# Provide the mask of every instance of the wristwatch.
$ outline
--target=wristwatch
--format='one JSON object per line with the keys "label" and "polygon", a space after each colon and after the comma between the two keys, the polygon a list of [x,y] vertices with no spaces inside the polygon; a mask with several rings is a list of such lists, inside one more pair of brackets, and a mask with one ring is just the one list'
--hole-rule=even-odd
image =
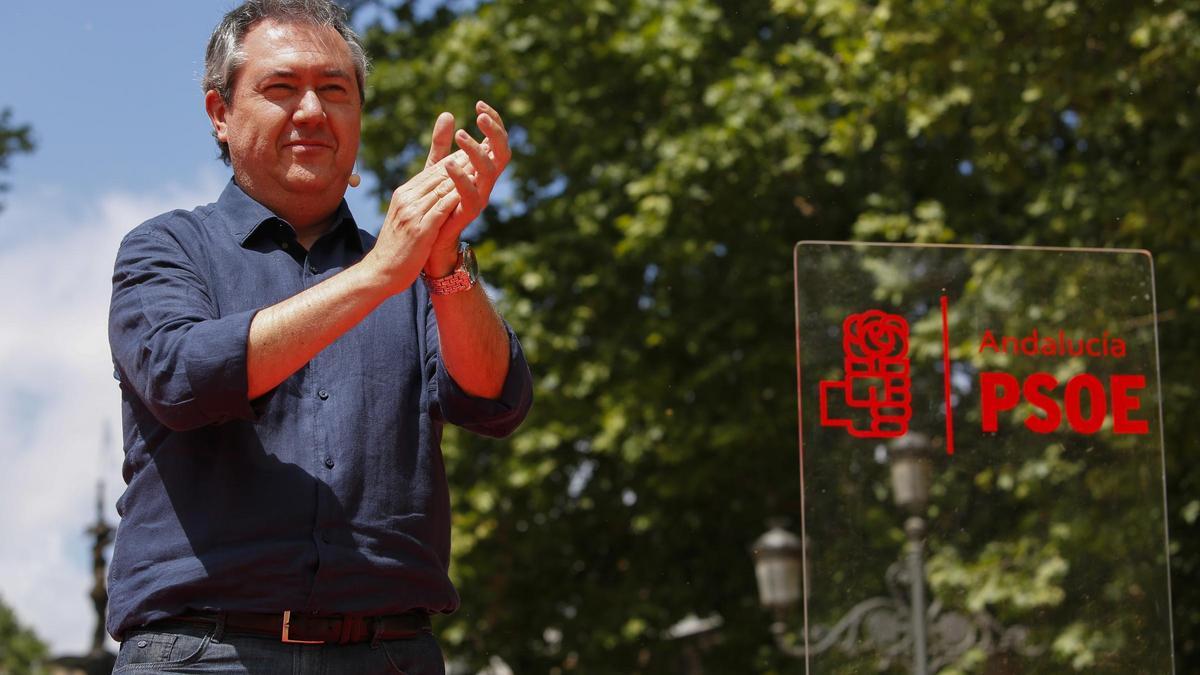
{"label": "wristwatch", "polygon": [[423,270],[421,275],[431,295],[449,295],[468,290],[474,287],[478,281],[478,265],[473,251],[467,242],[460,242],[458,260],[455,270],[449,275],[435,279],[427,277]]}

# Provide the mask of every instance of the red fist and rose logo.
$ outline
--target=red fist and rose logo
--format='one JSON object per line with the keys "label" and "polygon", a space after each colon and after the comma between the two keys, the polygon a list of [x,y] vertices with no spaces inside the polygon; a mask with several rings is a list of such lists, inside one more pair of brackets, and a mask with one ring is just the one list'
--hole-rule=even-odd
{"label": "red fist and rose logo", "polygon": [[[843,323],[843,348],[845,376],[843,380],[820,382],[820,409],[822,426],[843,426],[851,436],[865,438],[888,438],[902,436],[907,432],[912,413],[910,367],[908,355],[909,341],[909,324],[903,317],[877,310],[848,315]],[[866,416],[855,419],[831,417],[829,413],[830,396],[838,392],[848,407],[866,412]]]}
{"label": "red fist and rose logo", "polygon": [[[860,438],[896,438],[907,433],[912,415],[912,402],[909,351],[909,324],[903,316],[876,310],[847,315],[842,325],[844,379],[819,382],[820,426],[844,428],[849,435]],[[1064,426],[1076,433],[1092,434],[1108,428],[1115,434],[1148,434],[1149,421],[1135,416],[1141,407],[1139,393],[1147,386],[1144,374],[1111,374],[1104,378],[1081,371],[1062,382],[1050,372],[1038,371],[1020,379],[1003,371],[978,372],[982,432],[998,432],[1000,413],[1016,409],[1023,400],[1032,410],[1021,420],[1028,430],[1041,434],[1055,433]],[[989,329],[981,337],[978,350],[1035,358],[1077,357],[1125,359],[1126,342],[1105,332],[1101,336],[1072,338],[1063,330],[1039,333],[1036,327],[1027,336],[997,336]],[[950,363],[946,298],[942,297],[943,353],[947,423],[948,452],[952,452],[953,420],[950,399]],[[848,410],[843,417],[830,412],[833,404]]]}

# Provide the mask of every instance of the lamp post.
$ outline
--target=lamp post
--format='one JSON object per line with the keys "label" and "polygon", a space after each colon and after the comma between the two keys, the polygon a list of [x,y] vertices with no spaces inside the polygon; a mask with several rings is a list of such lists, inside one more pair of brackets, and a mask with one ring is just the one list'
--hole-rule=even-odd
{"label": "lamp post", "polygon": [[928,667],[925,605],[924,546],[926,523],[922,516],[928,503],[929,489],[932,473],[931,464],[927,455],[928,438],[917,432],[911,432],[895,440],[889,449],[889,460],[894,502],[897,506],[910,514],[905,523],[904,528],[907,538],[905,552],[908,564],[913,650],[913,675],[926,675]]}
{"label": "lamp post", "polygon": [[[856,604],[831,627],[812,626],[808,631],[812,644],[807,640],[798,645],[787,640],[786,616],[796,607],[802,596],[801,577],[808,577],[805,552],[809,544],[775,524],[752,545],[761,606],[776,614],[771,629],[778,649],[789,656],[806,659],[835,647],[846,654],[875,654],[883,667],[910,654],[913,675],[926,675],[952,663],[974,647],[990,655],[1003,650],[1033,657],[1042,651],[1024,644],[1029,632],[1024,626],[1005,627],[984,611],[969,614],[944,610],[938,600],[927,605],[924,571],[924,549],[927,526],[922,516],[928,504],[932,474],[928,437],[912,432],[890,443],[888,456],[893,502],[907,517],[903,526],[907,538],[902,559],[891,565],[885,576],[890,596],[869,598]],[[907,599],[900,586],[908,586]]]}

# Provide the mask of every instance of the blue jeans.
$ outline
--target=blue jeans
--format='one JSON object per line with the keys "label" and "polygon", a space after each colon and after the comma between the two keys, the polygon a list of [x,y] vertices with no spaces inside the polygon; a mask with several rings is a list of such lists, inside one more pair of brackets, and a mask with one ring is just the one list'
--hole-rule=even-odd
{"label": "blue jeans", "polygon": [[322,645],[288,644],[267,636],[228,633],[218,624],[163,623],[154,626],[155,630],[136,630],[129,633],[121,644],[113,675],[168,673],[242,673],[254,675],[337,675],[343,673],[357,675],[445,675],[443,656],[435,638],[426,632],[412,639],[371,641],[345,645],[330,644]]}

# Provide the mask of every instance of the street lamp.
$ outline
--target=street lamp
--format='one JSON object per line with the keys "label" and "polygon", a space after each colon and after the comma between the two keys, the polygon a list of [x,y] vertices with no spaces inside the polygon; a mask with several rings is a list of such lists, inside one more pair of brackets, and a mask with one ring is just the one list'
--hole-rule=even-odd
{"label": "street lamp", "polygon": [[928,452],[929,441],[926,436],[917,432],[910,432],[892,442],[888,449],[888,457],[894,501],[897,506],[913,515],[922,514],[927,506],[932,475],[932,470]]}
{"label": "street lamp", "polygon": [[[786,614],[800,601],[807,543],[775,524],[752,545],[761,606],[777,615],[771,628],[777,647],[787,655],[803,659],[835,647],[848,654],[874,653],[885,666],[905,654],[911,655],[913,675],[926,675],[954,662],[970,649],[978,648],[989,654],[1006,650],[1032,657],[1042,650],[1025,645],[1028,630],[1022,626],[1005,627],[984,611],[968,614],[944,610],[938,601],[926,605],[924,566],[924,546],[927,527],[922,515],[928,506],[932,472],[928,437],[911,431],[889,444],[888,459],[894,504],[909,515],[903,524],[907,540],[902,560],[891,564],[885,575],[890,597],[873,597],[858,603],[831,627],[813,626],[808,631],[813,642],[796,645],[787,640]],[[927,644],[929,633],[933,636],[932,648]],[[907,598],[900,587],[907,586]]]}
{"label": "street lamp", "polygon": [[666,639],[677,641],[681,644],[682,672],[686,675],[703,675],[702,654],[714,645],[720,642],[721,636],[719,631],[725,620],[718,614],[714,614],[702,619],[693,613],[689,613],[685,618],[668,628],[666,632]]}
{"label": "street lamp", "polygon": [[773,611],[780,617],[800,601],[802,590],[801,582],[803,559],[802,541],[777,523],[756,540],[752,547],[760,602],[762,606]]}
{"label": "street lamp", "polygon": [[896,505],[910,514],[905,523],[904,529],[907,537],[905,552],[908,568],[913,651],[913,675],[926,675],[928,667],[925,604],[924,547],[926,524],[922,515],[927,507],[932,473],[928,452],[929,439],[918,432],[910,432],[891,442],[888,453],[894,500]]}
{"label": "street lamp", "polygon": [[756,540],[752,547],[760,604],[775,614],[775,619],[772,623],[770,629],[778,648],[788,655],[803,658],[805,651],[792,645],[787,638],[786,616],[800,601],[802,593],[802,580],[805,558],[802,540],[784,528],[780,522],[774,522],[770,529]]}

